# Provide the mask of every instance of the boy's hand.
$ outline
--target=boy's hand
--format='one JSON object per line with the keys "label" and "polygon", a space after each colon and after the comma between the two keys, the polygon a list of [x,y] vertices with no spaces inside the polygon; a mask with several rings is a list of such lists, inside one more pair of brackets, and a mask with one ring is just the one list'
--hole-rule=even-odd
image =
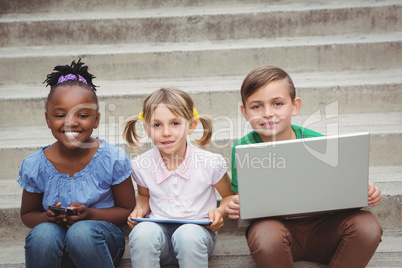
{"label": "boy's hand", "polygon": [[381,202],[381,192],[379,188],[372,182],[369,182],[368,195],[368,202],[369,206],[373,207],[380,204]]}
{"label": "boy's hand", "polygon": [[224,223],[224,222],[223,218],[221,214],[217,209],[214,209],[209,211],[208,215],[209,219],[213,222],[209,225],[204,227],[207,229],[212,232],[213,232],[217,231],[223,227]]}
{"label": "boy's hand", "polygon": [[238,195],[234,195],[226,208],[226,212],[228,213],[228,217],[231,219],[238,219],[240,214],[240,210],[239,212],[240,207],[239,203],[239,199]]}
{"label": "boy's hand", "polygon": [[132,229],[140,222],[137,222],[130,219],[132,218],[143,218],[145,214],[143,209],[137,206],[136,206],[132,212],[127,219],[127,223],[130,228]]}

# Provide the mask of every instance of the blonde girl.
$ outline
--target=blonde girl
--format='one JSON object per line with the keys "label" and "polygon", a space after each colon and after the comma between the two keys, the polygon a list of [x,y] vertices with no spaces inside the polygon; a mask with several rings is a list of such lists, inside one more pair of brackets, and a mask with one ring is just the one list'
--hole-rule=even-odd
{"label": "blonde girl", "polygon": [[[133,150],[141,146],[140,137],[137,131],[138,121],[142,123],[146,133],[151,139],[155,147],[133,159],[131,163],[133,170],[133,177],[138,187],[138,193],[136,206],[128,219],[128,224],[133,229],[129,236],[129,243],[133,267],[160,267],[160,265],[178,265],[182,267],[207,267],[209,258],[213,251],[216,240],[216,233],[223,225],[223,218],[227,216],[225,209],[234,192],[230,189],[231,181],[227,173],[226,163],[221,155],[215,154],[196,147],[190,143],[187,137],[193,133],[199,121],[203,124],[203,136],[194,142],[200,147],[208,146],[212,136],[212,120],[207,116],[198,115],[191,97],[186,93],[178,89],[170,88],[163,88],[151,94],[144,102],[142,112],[125,122],[123,136]],[[163,219],[186,220],[210,220],[211,224],[205,225],[155,222]],[[145,217],[156,220],[151,222],[139,222],[131,219]],[[223,199],[218,208],[215,192],[216,188]]]}

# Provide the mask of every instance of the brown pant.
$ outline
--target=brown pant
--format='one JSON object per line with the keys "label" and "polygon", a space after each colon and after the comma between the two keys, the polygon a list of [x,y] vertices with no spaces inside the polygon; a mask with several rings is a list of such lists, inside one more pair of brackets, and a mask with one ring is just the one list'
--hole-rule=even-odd
{"label": "brown pant", "polygon": [[366,211],[355,210],[353,211],[343,212],[319,217],[311,218],[287,220],[271,219],[264,219],[256,222],[248,228],[247,239],[250,253],[258,267],[294,267],[294,261],[301,260],[325,263],[329,263],[329,267],[354,267],[352,268],[364,267],[367,265],[381,241],[382,229],[379,223],[374,215]]}

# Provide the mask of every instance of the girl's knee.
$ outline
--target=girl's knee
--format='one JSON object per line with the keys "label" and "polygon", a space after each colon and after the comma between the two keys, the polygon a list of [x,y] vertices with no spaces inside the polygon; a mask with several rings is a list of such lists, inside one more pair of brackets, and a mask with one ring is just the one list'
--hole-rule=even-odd
{"label": "girl's knee", "polygon": [[92,248],[94,244],[100,241],[105,241],[105,239],[100,226],[100,222],[92,220],[82,220],[84,221],[79,221],[75,223],[69,228],[67,232],[65,241],[68,249],[71,253],[71,251],[80,252],[82,248],[88,249]]}
{"label": "girl's knee", "polygon": [[177,228],[172,237],[172,240],[179,240],[183,242],[183,243],[202,242],[209,234],[208,230],[201,226],[193,224],[184,224]]}
{"label": "girl's knee", "polygon": [[199,225],[189,224],[185,224],[178,227],[172,236],[172,245],[179,263],[179,266],[191,267],[193,264],[195,268],[196,267],[206,267],[208,262],[208,258],[212,255],[214,249],[215,243],[215,233],[211,233],[205,228]]}
{"label": "girl's knee", "polygon": [[149,246],[153,246],[164,243],[164,234],[163,230],[158,224],[150,222],[142,222],[138,224],[132,229],[132,230],[129,235],[129,246],[134,248],[137,244],[141,248]]}
{"label": "girl's knee", "polygon": [[68,229],[68,231],[66,236],[66,240],[78,241],[87,240],[89,236],[92,236],[94,231],[92,223],[94,221],[79,221],[75,223]]}
{"label": "girl's knee", "polygon": [[40,245],[50,244],[53,243],[58,244],[62,244],[63,242],[66,230],[62,227],[56,224],[48,222],[47,222],[40,224],[33,228],[29,233],[26,238],[26,243],[30,242],[34,243],[40,247],[42,247]]}
{"label": "girl's knee", "polygon": [[60,226],[56,224],[47,222],[42,224],[38,225],[29,232],[25,240],[25,248],[27,252],[30,252],[34,255],[39,256],[43,256],[40,254],[50,254],[54,253],[57,255],[61,254],[64,247],[64,242],[65,234],[66,230]]}
{"label": "girl's knee", "polygon": [[172,236],[172,244],[176,251],[181,250],[196,250],[209,251],[210,248],[213,247],[215,240],[215,234],[210,232],[202,226],[193,224],[185,224],[176,229],[176,230]]}

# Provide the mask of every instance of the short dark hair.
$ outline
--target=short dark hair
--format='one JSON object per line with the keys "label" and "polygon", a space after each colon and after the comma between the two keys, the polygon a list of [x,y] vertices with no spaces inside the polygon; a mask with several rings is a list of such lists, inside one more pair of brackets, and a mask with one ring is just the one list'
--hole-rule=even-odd
{"label": "short dark hair", "polygon": [[292,80],[288,73],[281,69],[277,67],[271,66],[265,66],[259,67],[254,69],[250,71],[243,81],[241,88],[241,96],[243,105],[245,105],[247,98],[260,88],[273,81],[278,80],[284,79],[288,84],[289,91],[292,102],[295,100],[296,95],[296,91]]}

